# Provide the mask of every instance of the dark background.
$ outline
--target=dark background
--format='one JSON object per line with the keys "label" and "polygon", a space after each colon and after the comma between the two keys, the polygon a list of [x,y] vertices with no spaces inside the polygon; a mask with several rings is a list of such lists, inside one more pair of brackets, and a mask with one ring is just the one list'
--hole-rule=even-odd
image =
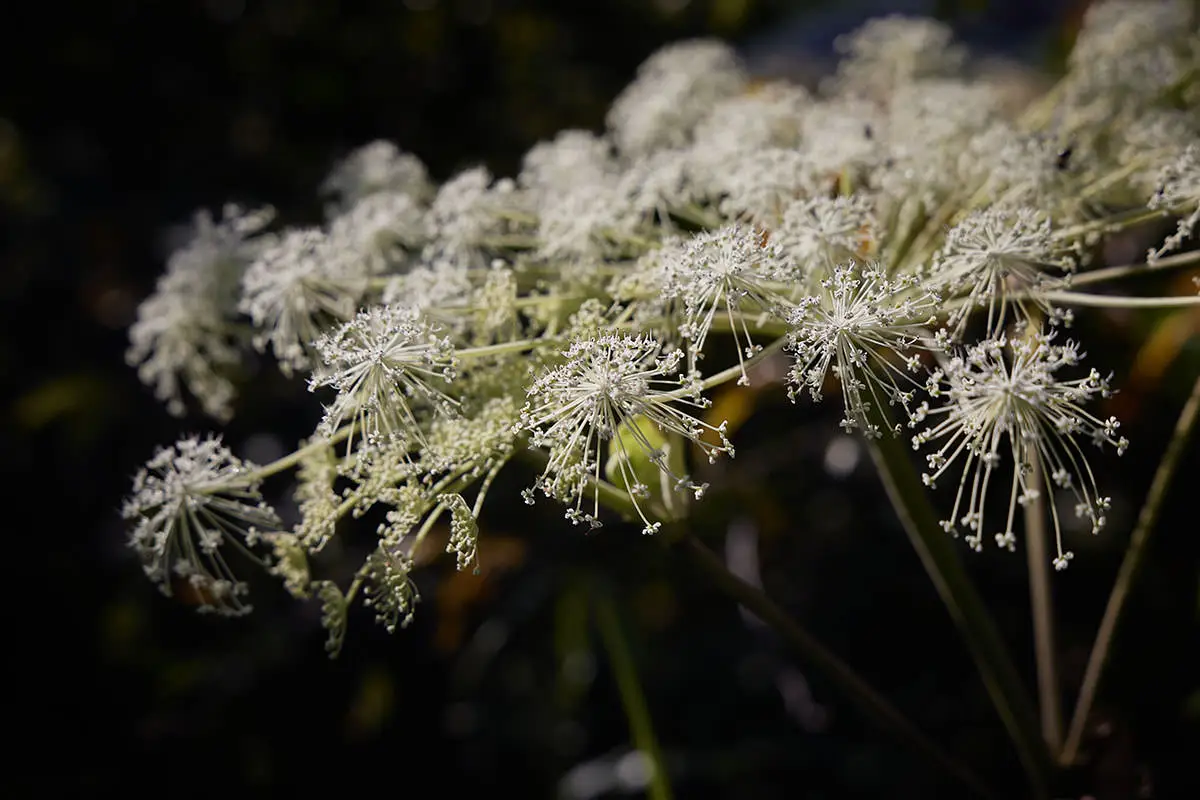
{"label": "dark background", "polygon": [[[233,621],[208,619],[157,595],[126,548],[119,507],[133,473],[158,446],[213,425],[203,418],[171,419],[123,362],[125,329],[195,208],[272,203],[288,225],[320,218],[315,188],[335,158],[373,138],[389,138],[422,157],[437,180],[476,162],[511,175],[527,147],[565,127],[600,128],[606,107],[644,58],[664,42],[699,34],[729,37],[762,72],[812,76],[828,58],[831,39],[879,10],[921,10],[951,18],[974,46],[1052,68],[1083,3],[858,3],[831,12],[825,4],[762,0],[564,2],[455,0],[364,2],[111,2],[27,4],[0,29],[0,317],[8,548],[8,736],[0,780],[21,791],[160,789],[183,797],[223,788],[384,787],[393,794],[459,796],[499,787],[518,797],[622,796],[613,764],[630,749],[628,727],[587,605],[589,596],[611,596],[619,609],[679,797],[906,797],[961,790],[860,717],[823,681],[659,545],[615,524],[585,538],[547,504],[493,503],[485,517],[480,578],[431,567],[417,577],[424,596],[414,626],[389,638],[362,612],[354,614],[342,657],[326,660],[316,607],[293,603],[270,581],[255,587],[256,615]],[[838,409],[788,405],[780,392],[736,398],[759,413],[738,432],[736,469],[717,473],[700,532],[720,549],[724,533],[757,550],[766,589],[948,748],[1017,796],[1023,789],[1016,762],[949,620],[887,508],[869,464],[836,476],[824,467]],[[1090,743],[1091,764],[1064,778],[1063,795],[1181,797],[1196,787],[1197,691],[1197,537],[1189,489],[1199,464],[1193,447],[1184,463],[1131,608],[1098,711],[1110,732]],[[1117,372],[1114,404],[1134,444],[1124,460],[1102,459],[1100,484],[1114,495],[1113,525],[1100,539],[1075,541],[1072,569],[1056,578],[1064,683],[1072,697],[1130,524],[1200,357],[1193,341],[1156,372],[1128,368],[1162,316],[1092,315],[1079,334]],[[236,451],[287,445],[310,432],[319,410],[303,388],[263,368],[224,434]],[[992,553],[968,559],[1025,669],[1032,673],[1023,557]],[[508,496],[531,478],[513,471]]]}

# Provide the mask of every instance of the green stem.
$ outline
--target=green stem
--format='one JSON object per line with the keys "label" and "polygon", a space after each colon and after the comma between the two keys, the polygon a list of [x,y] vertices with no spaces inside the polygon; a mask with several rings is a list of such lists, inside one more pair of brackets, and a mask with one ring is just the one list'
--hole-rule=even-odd
{"label": "green stem", "polygon": [[519,352],[554,343],[554,339],[532,339],[504,342],[496,344],[458,350],[454,354],[456,358],[471,358],[495,356],[513,352]]}
{"label": "green stem", "polygon": [[1072,276],[1071,281],[1072,287],[1128,277],[1133,277],[1154,272],[1188,266],[1200,263],[1200,250],[1188,252],[1158,259],[1152,262],[1122,265],[1089,271]]}
{"label": "green stem", "polygon": [[607,592],[593,591],[593,598],[599,632],[607,653],[630,730],[634,747],[651,762],[650,779],[647,794],[650,800],[672,800],[672,793],[663,756],[626,635],[611,597]]}
{"label": "green stem", "polygon": [[1090,294],[1067,291],[1047,291],[1038,293],[1038,296],[1052,302],[1075,306],[1122,308],[1158,308],[1181,307],[1200,305],[1200,295],[1191,296],[1142,297]]}
{"label": "green stem", "polygon": [[1084,236],[1089,233],[1106,234],[1116,233],[1138,224],[1167,216],[1163,210],[1132,209],[1121,213],[1054,231],[1054,238],[1062,243],[1071,242]]}
{"label": "green stem", "polygon": [[[897,735],[930,760],[961,780],[981,797],[996,797],[977,776],[946,753],[848,666],[793,620],[761,590],[734,575],[714,553],[693,537],[670,525],[669,517],[662,507],[652,502],[644,502],[641,509],[652,518],[664,522],[664,531],[659,537],[668,544],[683,543],[687,557],[719,590],[758,616],[803,657],[824,673],[862,711],[883,728]],[[597,490],[601,503],[632,520],[639,519],[637,508],[627,492],[610,483],[592,478],[588,482]],[[544,469],[548,457],[543,451],[526,448],[518,456],[539,469]]]}
{"label": "green stem", "polygon": [[[1030,584],[1031,612],[1034,631],[1035,658],[1037,670],[1038,701],[1043,739],[1052,753],[1058,752],[1062,741],[1062,719],[1057,670],[1053,611],[1046,524],[1046,491],[1039,491],[1035,497],[1025,505],[1025,542]],[[1041,487],[1043,483],[1040,455],[1035,450],[1030,456],[1031,466],[1028,484]]]}
{"label": "green stem", "polygon": [[1179,417],[1167,448],[1154,476],[1144,504],[1141,510],[1107,604],[1085,671],[1083,680],[1060,759],[1062,764],[1072,764],[1076,760],[1085,728],[1128,595],[1139,571],[1167,491],[1200,415],[1200,377],[1198,377]]}
{"label": "green stem", "polygon": [[[742,364],[736,365],[714,374],[704,379],[698,387],[702,390],[707,390],[742,376],[744,369],[748,369],[782,349],[786,342],[786,337],[781,337],[765,346],[753,356],[745,360]],[[694,393],[692,387],[688,387],[661,394],[661,400],[668,400],[689,397]]]}
{"label": "green stem", "polygon": [[721,591],[758,617],[798,653],[843,692],[857,708],[882,728],[891,732],[911,746],[918,752],[959,779],[980,797],[995,797],[994,792],[987,788],[976,775],[948,754],[935,742],[928,737],[851,668],[796,622],[761,590],[733,574],[719,557],[692,535],[684,534],[678,539],[689,562]]}
{"label": "green stem", "polygon": [[239,477],[241,481],[250,482],[255,482],[287,470],[296,465],[311,453],[339,442],[347,438],[353,429],[346,427],[339,430],[329,437],[320,438],[269,464],[258,467],[245,473]]}
{"label": "green stem", "polygon": [[[1013,743],[1037,797],[1046,797],[1049,757],[1039,732],[1037,716],[999,631],[958,557],[953,540],[941,527],[920,480],[900,439],[886,435],[867,443],[889,497],[915,550],[970,651],[982,680]],[[885,419],[880,424],[886,427],[891,424]]]}

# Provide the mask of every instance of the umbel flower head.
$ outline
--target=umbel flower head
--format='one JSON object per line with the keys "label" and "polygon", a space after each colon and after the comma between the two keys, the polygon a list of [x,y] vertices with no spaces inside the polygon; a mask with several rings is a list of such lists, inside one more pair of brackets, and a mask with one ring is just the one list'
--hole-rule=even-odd
{"label": "umbel flower head", "polygon": [[694,376],[709,332],[718,314],[723,314],[729,323],[742,369],[739,384],[748,385],[743,359],[753,356],[760,348],[752,342],[745,320],[740,318],[741,313],[763,314],[778,311],[785,300],[769,283],[784,276],[784,264],[777,246],[763,243],[763,236],[749,226],[733,224],[709,232],[698,234],[668,256],[671,260],[661,266],[664,297],[683,299],[685,321],[679,327],[680,334],[688,343],[688,371]]}
{"label": "umbel flower head", "polygon": [[324,364],[309,381],[310,391],[328,385],[339,392],[321,422],[321,433],[331,436],[348,418],[352,427],[351,436],[360,435],[373,444],[382,441],[424,441],[422,430],[413,408],[413,401],[443,409],[452,406],[454,402],[434,384],[454,379],[454,349],[448,337],[440,337],[432,325],[411,308],[396,306],[375,306],[361,312],[350,321],[318,339],[315,344]]}
{"label": "umbel flower head", "polygon": [[239,286],[243,272],[271,238],[257,235],[270,221],[273,213],[269,208],[248,213],[230,204],[218,223],[206,211],[196,214],[190,240],[170,256],[166,272],[159,280],[155,292],[139,306],[137,320],[129,330],[130,346],[126,353],[127,363],[137,366],[140,379],[154,388],[156,396],[167,403],[168,411],[177,416],[184,414],[184,389],[193,396],[208,415],[225,420],[232,416],[232,403],[237,391],[228,373],[241,362],[240,338],[235,323]]}
{"label": "umbel flower head", "polygon": [[349,208],[371,194],[381,192],[407,195],[417,202],[428,198],[432,191],[425,166],[416,156],[400,151],[393,143],[380,140],[364,145],[351,153],[333,168],[321,187],[322,193],[334,196],[343,208]]}
{"label": "umbel flower head", "polygon": [[[589,481],[599,481],[604,444],[618,448],[621,477],[646,527],[644,533],[656,532],[660,524],[649,522],[637,501],[650,491],[629,468],[632,443],[657,466],[674,477],[678,488],[690,488],[699,498],[705,487],[693,484],[687,476],[673,474],[662,450],[654,445],[636,423],[643,418],[663,432],[693,441],[713,461],[720,452],[734,453],[725,433],[725,424],[715,427],[699,420],[674,404],[681,403],[700,408],[706,404],[694,387],[683,387],[676,376],[682,355],[677,349],[660,356],[661,345],[649,336],[605,335],[574,342],[564,353],[565,363],[542,374],[530,387],[518,428],[530,432],[532,446],[549,448],[548,466],[533,487],[571,505],[566,518],[599,527],[599,488],[594,486],[592,510],[584,511],[582,505]],[[625,422],[628,436],[617,434]],[[526,501],[532,502],[532,493],[526,492]],[[707,432],[718,442],[704,438]]]}
{"label": "umbel flower head", "polygon": [[320,229],[289,230],[271,247],[265,250],[249,268],[243,278],[243,293],[239,306],[240,310],[249,316],[258,330],[253,343],[262,351],[269,342],[284,374],[311,367],[312,345],[327,322],[345,320],[352,316],[366,286],[368,262],[360,253],[341,249],[342,241],[335,242]]}
{"label": "umbel flower head", "polygon": [[1011,304],[1019,320],[1030,320],[1031,305],[1046,315],[1052,324],[1071,323],[1070,312],[1052,308],[1040,291],[1062,286],[1073,264],[1057,257],[1049,220],[1031,208],[1010,209],[997,208],[973,212],[948,231],[944,245],[936,258],[930,282],[965,302],[949,314],[948,326],[957,338],[962,335],[969,313],[977,308],[987,308],[987,333],[1000,336],[1004,330],[1007,309]]}
{"label": "umbel flower head", "polygon": [[820,282],[820,293],[803,297],[789,316],[789,345],[796,358],[791,374],[792,389],[788,391],[793,400],[798,393],[807,390],[814,401],[820,401],[822,386],[831,371],[840,381],[846,410],[842,425],[847,431],[859,429],[870,439],[881,435],[880,426],[869,419],[871,408],[898,404],[907,409],[920,385],[910,376],[920,368],[919,358],[911,351],[924,348],[939,298],[912,275],[889,279],[877,263],[861,269],[852,263],[835,269],[832,275]]}
{"label": "umbel flower head", "polygon": [[263,533],[277,529],[280,523],[272,509],[262,501],[258,481],[250,477],[254,465],[239,460],[214,435],[202,439],[192,436],[160,451],[135,476],[132,493],[123,507],[123,517],[136,523],[128,543],[140,555],[145,573],[167,596],[172,594],[175,580],[182,580],[191,587],[201,610],[236,616],[250,611],[250,606],[243,601],[249,587],[234,577],[226,557],[227,545],[254,561],[262,561],[250,551]]}
{"label": "umbel flower head", "polygon": [[[1110,499],[1100,495],[1079,439],[1087,438],[1096,446],[1113,445],[1121,455],[1129,442],[1116,434],[1120,422],[1112,417],[1102,421],[1082,408],[1089,399],[1110,394],[1108,382],[1094,369],[1085,377],[1066,380],[1055,375],[1062,368],[1076,366],[1082,357],[1075,344],[1053,345],[1054,332],[1013,340],[997,337],[971,346],[930,377],[927,388],[933,397],[946,396],[948,403],[933,410],[923,403],[912,424],[931,418],[930,426],[913,437],[914,450],[934,442],[939,448],[927,456],[929,471],[922,477],[930,487],[961,462],[962,471],[952,515],[941,523],[945,530],[956,533],[959,523],[968,529],[967,542],[977,550],[982,547],[983,518],[988,490],[1006,449],[1014,465],[1006,524],[996,537],[999,546],[1015,549],[1013,523],[1017,506],[1031,501],[1043,488],[1051,494],[1056,489],[1071,491],[1076,501],[1076,515],[1090,520],[1093,534],[1103,528]],[[1073,554],[1063,549],[1057,506],[1050,502],[1057,546],[1056,569],[1064,569]],[[1040,462],[1043,485],[1038,487],[1031,479],[1035,457]]]}

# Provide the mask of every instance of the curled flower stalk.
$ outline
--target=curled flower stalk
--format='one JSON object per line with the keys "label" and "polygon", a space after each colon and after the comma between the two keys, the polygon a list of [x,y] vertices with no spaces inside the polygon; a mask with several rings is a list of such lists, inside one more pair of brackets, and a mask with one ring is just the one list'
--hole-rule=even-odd
{"label": "curled flower stalk", "polygon": [[[533,487],[570,505],[566,518],[598,528],[600,499],[596,485],[600,479],[604,445],[620,448],[620,475],[648,534],[658,531],[660,523],[649,519],[638,501],[648,497],[649,489],[629,468],[631,444],[676,481],[677,487],[689,489],[699,498],[706,487],[672,471],[661,448],[655,447],[635,421],[643,417],[664,433],[675,434],[695,443],[713,462],[720,453],[733,454],[733,447],[725,435],[725,425],[708,425],[675,405],[679,403],[702,409],[707,403],[698,393],[683,396],[671,391],[683,388],[675,375],[683,355],[678,349],[661,356],[659,343],[647,336],[604,335],[575,342],[564,353],[565,363],[540,375],[528,389],[528,400],[521,414],[519,428],[529,433],[531,445],[549,449],[548,465]],[[582,505],[592,483],[592,502],[589,510]],[[626,422],[630,436],[616,436]],[[532,493],[526,493],[527,502],[532,502]]]}
{"label": "curled flower stalk", "polygon": [[[932,488],[942,476],[959,467],[961,471],[953,511],[941,524],[947,532],[957,533],[959,524],[967,529],[966,541],[977,551],[982,547],[983,518],[989,488],[1006,448],[1014,466],[1005,526],[995,537],[999,546],[1015,549],[1013,526],[1017,506],[1027,504],[1044,489],[1050,496],[1057,490],[1069,491],[1076,499],[1076,515],[1089,520],[1093,534],[1104,528],[1110,498],[1101,495],[1079,439],[1086,438],[1097,446],[1110,445],[1123,454],[1129,442],[1116,434],[1120,423],[1114,418],[1100,420],[1082,407],[1089,400],[1110,395],[1109,384],[1094,368],[1083,378],[1065,379],[1055,375],[1061,368],[1077,366],[1082,356],[1073,342],[1055,346],[1053,331],[1011,341],[1002,337],[986,340],[967,348],[930,377],[927,388],[932,397],[946,396],[947,404],[933,409],[923,402],[911,424],[930,423],[913,437],[914,450],[935,443],[938,449],[926,456],[929,471],[922,478]],[[1054,567],[1064,570],[1073,555],[1063,547],[1061,525],[1055,504],[1049,503],[1057,547]],[[1044,475],[1042,487],[1030,482],[1031,459],[1034,452],[1040,457]]]}
{"label": "curled flower stalk", "polygon": [[160,450],[135,477],[132,493],[123,506],[123,516],[135,524],[129,542],[141,558],[144,571],[166,596],[173,593],[176,581],[184,581],[193,591],[200,610],[231,616],[247,613],[252,609],[245,599],[249,586],[236,578],[226,558],[227,545],[258,564],[266,563],[251,551],[263,534],[277,529],[280,523],[273,510],[262,499],[257,481],[247,480],[246,475],[254,466],[236,458],[218,437],[188,437],[169,447]]}

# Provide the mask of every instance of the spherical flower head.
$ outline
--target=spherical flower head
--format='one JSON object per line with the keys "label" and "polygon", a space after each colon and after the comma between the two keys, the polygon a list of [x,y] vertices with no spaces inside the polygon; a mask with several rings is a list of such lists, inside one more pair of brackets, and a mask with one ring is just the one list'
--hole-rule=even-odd
{"label": "spherical flower head", "polygon": [[625,234],[630,232],[635,218],[630,208],[626,206],[615,182],[583,182],[562,193],[548,196],[538,210],[538,255],[548,260],[600,258]]}
{"label": "spherical flower head", "polygon": [[154,293],[139,306],[137,318],[129,332],[130,345],[125,357],[128,363],[137,367],[140,380],[154,387],[156,396],[167,403],[168,412],[180,417],[185,412],[184,389],[193,396],[208,415],[224,420],[230,418],[236,390],[229,373],[241,362],[240,338],[235,323],[239,284],[243,271],[271,239],[254,235],[267,225],[273,215],[270,208],[248,213],[234,206],[225,207],[223,220],[216,223],[206,211],[196,215],[190,240],[172,254]]}
{"label": "spherical flower head", "polygon": [[376,306],[361,312],[348,322],[318,339],[315,346],[324,365],[315,371],[309,383],[310,390],[331,386],[338,392],[334,402],[328,406],[319,429],[329,436],[347,422],[352,426],[351,439],[360,435],[370,444],[391,441],[425,443],[422,425],[413,408],[414,403],[442,410],[451,409],[455,402],[438,387],[454,379],[454,349],[449,339],[438,334],[437,330],[413,308]]}
{"label": "spherical flower head", "polygon": [[928,18],[892,15],[869,20],[856,30],[837,39],[834,44],[836,50],[844,56],[828,90],[884,98],[899,85],[919,79],[955,75],[961,70],[967,57],[964,48],[954,43],[952,30],[942,22]]}
{"label": "spherical flower head", "polygon": [[310,368],[313,344],[327,325],[350,318],[366,288],[368,276],[366,261],[357,253],[347,251],[318,228],[287,231],[273,246],[264,251],[246,272],[242,282],[243,294],[238,308],[248,315],[259,332],[254,339],[255,346],[262,351],[269,343],[285,375]]}
{"label": "spherical flower head", "polygon": [[839,97],[810,105],[801,119],[802,145],[800,150],[813,176],[814,188],[823,187],[826,191],[837,183],[840,176],[864,171],[876,165],[884,156],[883,144],[886,140],[888,120],[881,107],[877,104],[854,97]]}
{"label": "spherical flower head", "polygon": [[433,257],[405,272],[391,277],[382,292],[382,304],[386,306],[403,306],[416,309],[425,317],[458,334],[464,329],[465,323],[463,308],[471,305],[472,283],[469,262],[445,257]]}
{"label": "spherical flower head", "polygon": [[706,196],[706,190],[697,179],[694,149],[667,149],[658,151],[633,162],[617,179],[617,189],[620,204],[636,219],[647,221],[659,220],[668,230],[672,224],[670,213],[689,205],[702,203]]}
{"label": "spherical flower head", "polygon": [[747,79],[739,60],[733,50],[723,43],[713,40],[693,40],[668,45],[650,57],[639,69],[637,78],[614,101],[607,118],[609,130],[621,153],[628,158],[643,157],[657,150],[685,145],[691,138],[694,128],[718,100],[737,94],[744,89]]}
{"label": "spherical flower head", "polygon": [[763,314],[780,312],[787,299],[770,283],[789,275],[779,246],[765,241],[765,236],[749,226],[735,224],[693,236],[680,251],[664,255],[673,257],[671,262],[665,265],[663,293],[666,298],[681,298],[684,306],[684,323],[679,326],[680,335],[687,341],[688,371],[695,376],[709,330],[718,314],[724,314],[732,331],[742,372],[739,384],[748,385],[743,359],[751,357],[762,348],[752,343],[746,322],[739,316],[744,313]]}
{"label": "spherical flower head", "polygon": [[606,139],[583,130],[567,130],[558,134],[552,141],[538,143],[524,157],[518,183],[523,188],[540,195],[547,194],[552,196],[568,191],[580,183],[603,183],[618,174],[618,168],[612,154],[613,144]]}
{"label": "spherical flower head", "polygon": [[405,252],[419,251],[430,235],[424,209],[408,194],[393,192],[376,192],[361,199],[345,212],[332,220],[329,227],[329,238],[348,254],[359,253],[365,262],[367,271],[372,274],[382,274],[394,271],[404,263]]}
{"label": "spherical flower head", "polygon": [[260,560],[248,549],[256,545],[262,534],[277,529],[279,521],[272,509],[262,501],[258,482],[251,473],[255,466],[236,458],[217,436],[186,438],[158,452],[134,478],[133,491],[123,506],[123,517],[135,524],[128,543],[140,555],[146,575],[169,597],[179,581],[187,583],[200,610],[235,616],[251,611],[245,599],[249,586],[234,577],[226,557],[229,543],[237,551],[255,561]]}
{"label": "spherical flower head", "polygon": [[[933,398],[946,397],[945,405],[931,409],[924,403],[915,416],[913,426],[929,420],[929,425],[913,438],[914,449],[933,444],[939,449],[927,455],[928,471],[923,478],[930,487],[953,469],[962,468],[953,512],[942,524],[947,531],[956,533],[960,524],[968,529],[967,542],[975,549],[981,549],[986,498],[994,475],[1007,454],[1013,465],[1007,520],[996,542],[1011,549],[1014,545],[1013,523],[1018,505],[1024,505],[1042,491],[1068,490],[1076,500],[1076,515],[1090,520],[1094,534],[1103,528],[1110,500],[1100,495],[1080,442],[1087,438],[1095,446],[1111,445],[1121,454],[1129,442],[1116,434],[1120,423],[1114,418],[1100,420],[1082,407],[1091,399],[1110,396],[1109,383],[1094,369],[1082,378],[1068,379],[1057,376],[1060,369],[1077,366],[1082,357],[1075,344],[1053,345],[1054,332],[1043,333],[1024,339],[991,338],[967,348],[930,377],[927,388]],[[1049,502],[1057,544],[1056,568],[1063,569],[1072,555],[1063,549],[1057,505]],[[1042,486],[1033,484],[1033,459],[1041,464]]]}
{"label": "spherical flower head", "polygon": [[947,196],[962,189],[958,163],[964,149],[974,137],[993,126],[1001,117],[1001,93],[997,86],[980,82],[946,79],[928,79],[901,86],[890,98],[886,127],[886,156],[873,173],[872,182],[895,203],[918,199],[930,207],[940,204]]}
{"label": "spherical flower head", "polygon": [[442,185],[430,206],[429,219],[434,237],[431,250],[454,259],[472,259],[482,265],[487,263],[484,253],[492,248],[492,241],[513,231],[515,225],[512,217],[530,214],[525,199],[520,196],[513,181],[506,179],[494,182],[487,168],[477,167],[463,171]]}
{"label": "spherical flower head", "polygon": [[1090,4],[1069,59],[1070,72],[1066,84],[1071,101],[1076,104],[1091,102],[1142,109],[1179,84],[1195,67],[1197,54],[1196,30],[1200,23],[1194,4],[1187,0],[1105,0]]}
{"label": "spherical flower head", "polygon": [[751,88],[744,93],[719,101],[696,127],[694,148],[708,158],[718,161],[731,155],[771,147],[796,148],[800,143],[801,118],[812,101],[808,93],[803,87],[784,82],[774,82]]}
{"label": "spherical flower head", "polygon": [[845,262],[872,248],[879,237],[878,226],[871,199],[862,195],[832,197],[817,197],[792,203],[784,212],[782,227],[772,235],[795,264],[799,265],[801,275],[826,274],[825,267],[832,263]]}
{"label": "spherical flower head", "polygon": [[872,419],[872,409],[899,404],[907,411],[920,385],[912,376],[921,366],[915,351],[930,348],[929,328],[941,299],[911,275],[890,280],[877,263],[860,268],[852,262],[821,281],[819,293],[804,297],[789,315],[789,348],[795,356],[789,393],[792,399],[805,390],[815,402],[822,398],[822,387],[831,371],[841,384],[845,410],[842,427],[848,431],[859,430],[870,439],[882,435],[881,426]]}
{"label": "spherical flower head", "polygon": [[962,180],[980,186],[979,192],[995,199],[992,206],[1013,209],[1027,206],[1041,209],[1056,219],[1073,212],[1077,177],[1087,162],[1087,154],[1072,146],[1068,139],[1045,133],[1025,133],[998,122],[973,137],[962,151],[959,160],[959,175]]}
{"label": "spherical flower head", "polygon": [[[724,434],[725,424],[715,427],[692,416],[680,406],[704,407],[705,403],[693,387],[682,385],[676,374],[683,354],[676,350],[662,355],[660,344],[648,336],[603,335],[575,342],[563,353],[564,363],[541,374],[528,389],[528,397],[518,427],[531,435],[531,445],[549,449],[548,465],[534,487],[570,505],[567,518],[598,527],[599,489],[594,483],[592,510],[585,510],[582,503],[590,482],[600,481],[604,447],[617,447],[621,478],[649,534],[658,529],[658,523],[649,522],[638,501],[648,495],[648,489],[628,466],[630,462],[628,447],[635,446],[664,472],[671,474],[679,487],[691,489],[698,497],[704,488],[672,472],[661,449],[652,444],[635,421],[644,419],[665,433],[693,441],[712,461],[722,452],[732,453],[732,446]],[[628,424],[629,436],[616,436],[624,423]]]}
{"label": "spherical flower head", "polygon": [[350,208],[362,199],[377,192],[405,194],[417,202],[423,202],[433,193],[425,166],[416,156],[402,151],[392,142],[379,140],[363,146],[349,154],[333,168],[321,187],[322,193],[336,196],[339,208]]}
{"label": "spherical flower head", "polygon": [[972,212],[947,232],[945,243],[935,258],[929,282],[961,302],[949,315],[947,325],[956,337],[961,337],[969,314],[975,309],[987,308],[987,334],[997,336],[1003,333],[1010,309],[1015,312],[1018,321],[1029,321],[1033,309],[1039,309],[1052,324],[1071,323],[1070,312],[1053,308],[1042,292],[1062,286],[1075,265],[1058,254],[1049,220],[1036,210],[1027,208],[1009,209],[1001,207]]}
{"label": "spherical flower head", "polygon": [[766,148],[737,152],[697,173],[712,196],[720,196],[719,208],[728,217],[752,221],[769,228],[776,227],[785,209],[799,198],[818,190],[821,176],[805,152],[791,148]]}

